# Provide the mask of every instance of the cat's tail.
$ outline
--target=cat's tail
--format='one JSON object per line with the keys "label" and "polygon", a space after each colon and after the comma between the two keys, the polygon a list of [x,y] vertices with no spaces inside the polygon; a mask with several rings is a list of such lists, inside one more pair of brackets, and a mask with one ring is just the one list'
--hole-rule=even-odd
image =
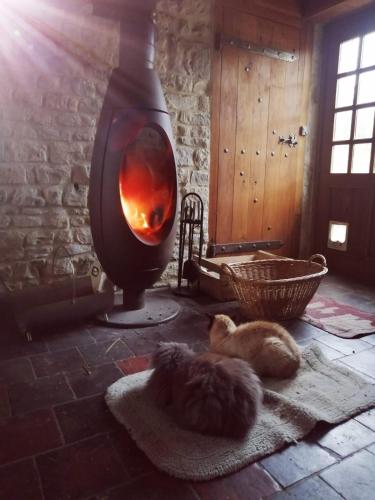
{"label": "cat's tail", "polygon": [[295,342],[286,342],[278,338],[272,337],[265,339],[262,350],[267,353],[267,360],[270,360],[264,366],[262,371],[264,375],[279,378],[288,378],[294,375],[300,366],[301,360],[301,354],[299,348]]}

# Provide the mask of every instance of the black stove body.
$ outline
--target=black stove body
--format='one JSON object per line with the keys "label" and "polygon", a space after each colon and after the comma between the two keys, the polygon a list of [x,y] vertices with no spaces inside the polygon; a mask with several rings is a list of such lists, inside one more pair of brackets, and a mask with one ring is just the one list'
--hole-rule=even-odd
{"label": "black stove body", "polygon": [[136,310],[143,308],[144,290],[150,287],[159,279],[171,256],[175,242],[177,195],[177,180],[173,140],[171,124],[159,78],[154,68],[154,44],[155,30],[153,14],[156,0],[113,0],[103,1],[99,0],[94,3],[94,14],[119,19],[121,27],[119,67],[113,71],[104,101],[95,140],[90,177],[89,203],[91,227],[95,249],[104,270],[113,283],[124,289],[122,310]]}

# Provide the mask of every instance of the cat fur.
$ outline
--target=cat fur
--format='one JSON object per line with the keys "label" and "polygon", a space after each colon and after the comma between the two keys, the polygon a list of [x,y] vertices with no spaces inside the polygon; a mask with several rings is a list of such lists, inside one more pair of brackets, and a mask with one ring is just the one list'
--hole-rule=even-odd
{"label": "cat fur", "polygon": [[287,330],[277,323],[265,321],[254,321],[245,323],[238,326],[226,315],[219,314],[214,316],[209,332],[211,351],[225,355],[240,358],[250,363],[252,367],[258,376],[281,378],[289,378],[295,374],[301,364],[301,354],[298,346]]}
{"label": "cat fur", "polygon": [[194,353],[186,344],[170,343],[161,343],[152,357],[152,365],[154,369],[148,381],[147,389],[155,400],[158,406],[167,410],[181,427],[205,434],[238,438],[242,438],[254,426],[262,400],[262,391],[259,379],[248,364],[244,361],[209,352],[198,354]]}

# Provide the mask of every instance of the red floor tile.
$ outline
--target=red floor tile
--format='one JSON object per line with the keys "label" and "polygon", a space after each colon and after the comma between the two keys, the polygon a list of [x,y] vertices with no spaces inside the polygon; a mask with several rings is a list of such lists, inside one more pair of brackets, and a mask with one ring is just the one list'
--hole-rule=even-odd
{"label": "red floor tile", "polygon": [[105,500],[197,500],[196,496],[189,485],[186,482],[180,481],[171,477],[160,473],[156,473],[145,477],[115,489],[104,496]]}
{"label": "red floor tile", "polygon": [[102,395],[79,400],[60,406],[55,407],[55,412],[66,442],[69,443],[101,433],[115,430],[120,426],[110,412],[106,404]]}
{"label": "red floor tile", "polygon": [[16,464],[0,467],[0,500],[43,500],[39,484],[37,473],[34,464],[32,460],[25,460],[25,461],[16,463]]}
{"label": "red floor tile", "polygon": [[255,463],[237,472],[222,478],[218,478],[211,481],[193,483],[192,486],[202,500],[235,500],[248,498],[252,500],[257,500],[269,495],[280,490],[278,485],[265,470]]}
{"label": "red floor tile", "polygon": [[362,425],[358,422],[354,420],[350,420],[330,430],[318,440],[319,444],[325,448],[333,451],[342,457],[348,456],[350,454],[375,442],[375,432]]}
{"label": "red floor tile", "polygon": [[82,368],[84,361],[76,348],[71,348],[65,350],[33,356],[30,358],[37,377],[51,376],[63,372],[68,372]]}
{"label": "red floor tile", "polygon": [[61,438],[53,415],[51,410],[40,410],[23,416],[16,417],[12,417],[0,423],[1,444],[0,449],[0,465],[10,462],[58,447],[62,444]]}
{"label": "red floor tile", "polygon": [[0,381],[2,380],[6,381],[10,383],[21,382],[26,382],[35,379],[35,377],[29,358],[17,358],[10,360],[0,362]]}
{"label": "red floor tile", "polygon": [[34,381],[17,383],[9,385],[9,393],[12,411],[16,414],[27,412],[57,404],[63,403],[74,399],[73,393],[67,384],[63,375],[54,375],[56,376],[38,379]]}
{"label": "red floor tile", "polygon": [[281,485],[285,487],[309,476],[313,473],[319,471],[336,462],[334,457],[314,443],[301,442],[296,445],[290,445],[282,451],[274,454],[264,459],[261,463],[265,468]]}
{"label": "red floor tile", "polygon": [[140,356],[132,357],[117,362],[117,364],[123,373],[127,375],[140,372],[146,370],[150,367],[151,356]]}
{"label": "red floor tile", "polygon": [[375,455],[365,450],[363,450],[322,472],[320,475],[325,482],[326,482],[346,499],[355,500],[374,499],[375,483]]}
{"label": "red floor tile", "polygon": [[124,375],[122,373],[114,363],[112,363],[92,368],[90,375],[82,370],[76,372],[72,372],[67,375],[69,382],[78,398],[102,393],[107,389],[107,387]]}
{"label": "red floor tile", "polygon": [[122,483],[127,479],[126,474],[117,454],[108,438],[104,436],[97,436],[40,456],[36,460],[40,474],[46,499],[51,500],[73,500],[95,495]]}

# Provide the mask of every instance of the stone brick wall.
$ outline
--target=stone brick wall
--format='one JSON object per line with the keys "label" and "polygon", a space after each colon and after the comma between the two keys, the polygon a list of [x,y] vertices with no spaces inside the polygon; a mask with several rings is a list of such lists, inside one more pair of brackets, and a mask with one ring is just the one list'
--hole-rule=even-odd
{"label": "stone brick wall", "polygon": [[[55,280],[70,272],[68,259],[59,259],[52,274],[51,255],[62,244],[71,252],[79,255],[74,260],[77,271],[84,273],[93,255],[87,203],[90,163],[97,122],[110,73],[118,61],[118,23],[92,16],[92,6],[90,0],[29,0],[23,10],[24,22],[10,12],[1,21],[0,61],[3,75],[8,75],[0,84],[0,277],[12,289]],[[201,193],[208,208],[208,184],[210,125],[209,83],[210,79],[210,53],[213,39],[211,0],[161,0],[157,7],[157,65],[171,115],[176,140],[178,173],[181,195],[191,190]],[[165,274],[165,280],[173,280],[177,262],[172,262]]]}

